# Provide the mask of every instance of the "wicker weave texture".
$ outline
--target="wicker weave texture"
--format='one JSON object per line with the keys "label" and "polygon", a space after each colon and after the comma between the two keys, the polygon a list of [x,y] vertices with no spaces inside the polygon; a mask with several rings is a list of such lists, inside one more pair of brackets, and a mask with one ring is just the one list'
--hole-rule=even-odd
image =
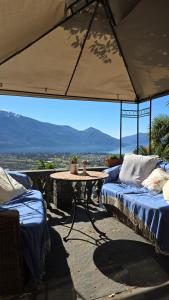
{"label": "wicker weave texture", "polygon": [[23,277],[22,266],[21,247],[20,230],[19,217],[19,213],[16,211],[6,211],[4,212],[0,212],[0,294],[13,294],[22,292],[23,288]]}

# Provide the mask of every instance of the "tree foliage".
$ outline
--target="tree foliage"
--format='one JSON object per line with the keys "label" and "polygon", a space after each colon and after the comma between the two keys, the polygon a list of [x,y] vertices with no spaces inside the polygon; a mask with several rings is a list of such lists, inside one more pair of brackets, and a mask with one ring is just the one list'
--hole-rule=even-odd
{"label": "tree foliage", "polygon": [[[144,156],[149,155],[149,147],[147,147],[140,145],[138,149],[138,154],[142,155],[146,155]],[[137,154],[137,148],[132,152],[135,154]]]}
{"label": "tree foliage", "polygon": [[155,154],[159,155],[160,158],[164,159],[169,160],[169,116],[167,115],[160,115],[156,117],[155,117],[152,123],[151,138],[152,136],[152,145],[154,149]]}

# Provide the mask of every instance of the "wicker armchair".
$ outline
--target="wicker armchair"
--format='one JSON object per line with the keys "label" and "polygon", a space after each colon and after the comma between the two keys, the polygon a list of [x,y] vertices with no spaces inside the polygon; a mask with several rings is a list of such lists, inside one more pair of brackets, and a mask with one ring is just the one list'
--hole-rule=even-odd
{"label": "wicker armchair", "polygon": [[9,211],[4,211],[0,212],[0,294],[14,294],[19,293],[23,291],[23,269],[21,249],[20,227],[19,220],[19,213],[16,211],[11,211],[7,210]]}

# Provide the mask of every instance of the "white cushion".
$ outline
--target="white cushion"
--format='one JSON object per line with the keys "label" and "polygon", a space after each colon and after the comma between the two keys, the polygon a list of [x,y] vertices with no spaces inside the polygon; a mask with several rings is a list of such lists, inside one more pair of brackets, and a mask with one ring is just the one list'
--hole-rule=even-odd
{"label": "white cushion", "polygon": [[142,182],[142,185],[152,191],[158,192],[162,192],[163,187],[165,183],[169,180],[169,173],[166,172],[159,168],[155,169],[154,169],[150,175]]}
{"label": "white cushion", "polygon": [[156,166],[159,160],[158,156],[153,155],[147,156],[132,154],[126,154],[124,157],[123,163],[120,171],[119,178],[120,181],[127,184],[141,185],[141,182],[149,176],[149,175]]}
{"label": "white cushion", "polygon": [[1,168],[0,169],[0,203],[3,203],[8,201],[16,197],[21,195],[27,191],[27,190],[24,186],[19,183],[7,173]]}
{"label": "white cushion", "polygon": [[163,196],[166,201],[169,201],[169,180],[164,184],[163,189]]}

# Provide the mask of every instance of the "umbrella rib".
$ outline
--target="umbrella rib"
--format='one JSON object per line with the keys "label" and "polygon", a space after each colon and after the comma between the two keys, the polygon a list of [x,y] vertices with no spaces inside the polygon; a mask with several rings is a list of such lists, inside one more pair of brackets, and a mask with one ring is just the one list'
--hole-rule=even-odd
{"label": "umbrella rib", "polygon": [[[0,66],[4,64],[8,61],[12,59],[14,57],[21,53],[25,50],[32,46],[34,44],[39,41],[44,37],[53,31],[58,27],[60,26],[69,20],[74,16],[85,9],[86,8],[96,1],[97,0],[90,0],[90,2],[88,2],[88,0],[86,0],[85,4],[80,8],[78,9],[74,12],[73,13],[71,9],[71,12],[72,14],[62,20],[40,36],[38,37],[34,40],[25,46],[14,53],[7,57],[3,60],[0,62]],[[79,0],[74,3],[76,4]]]}
{"label": "umbrella rib", "polygon": [[109,21],[110,26],[112,30],[113,34],[115,38],[120,52],[127,72],[132,86],[135,94],[136,95],[136,99],[140,99],[139,98],[136,91],[134,84],[129,71],[127,61],[126,63],[125,57],[118,38],[115,30],[114,27],[116,24],[112,11],[108,3],[108,1],[102,0],[102,4],[106,15]]}
{"label": "umbrella rib", "polygon": [[65,95],[66,96],[68,92],[73,79],[77,68],[83,52],[84,47],[90,31],[95,15],[97,10],[99,1],[98,1],[95,8],[90,21],[87,29],[85,37],[84,37],[80,52],[77,59],[74,69],[69,82],[66,90]]}

